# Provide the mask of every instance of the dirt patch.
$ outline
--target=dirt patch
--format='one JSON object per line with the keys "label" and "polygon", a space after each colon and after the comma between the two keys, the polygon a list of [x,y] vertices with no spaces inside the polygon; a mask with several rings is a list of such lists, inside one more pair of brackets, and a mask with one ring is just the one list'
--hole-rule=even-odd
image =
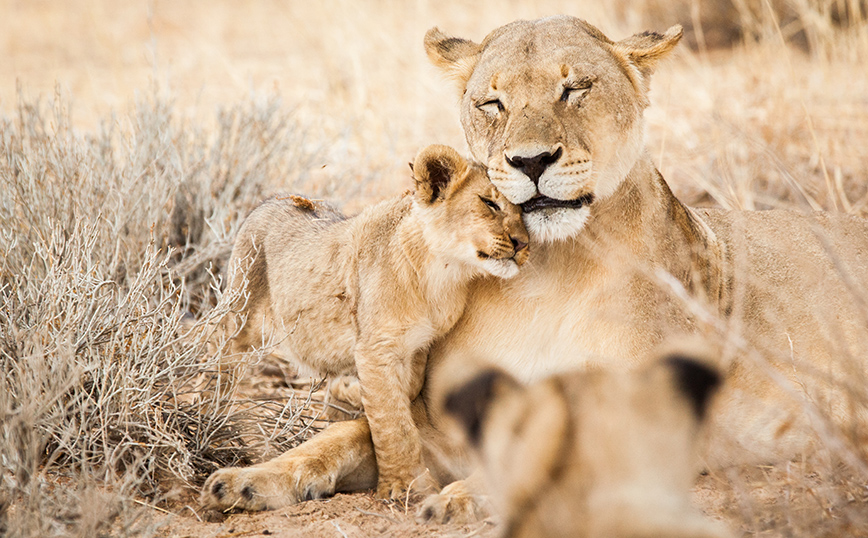
{"label": "dirt patch", "polygon": [[[856,487],[843,475],[836,478],[814,471],[808,471],[793,462],[774,466],[747,466],[708,473],[699,477],[693,492],[693,501],[708,517],[722,522],[738,536],[769,536],[868,537],[868,486]],[[425,537],[494,537],[499,533],[495,517],[467,525],[428,525],[416,523],[414,515],[419,503],[388,502],[375,499],[372,492],[340,494],[328,499],[304,502],[294,506],[267,512],[224,514],[199,510],[194,492],[187,492],[184,499],[173,502],[172,515],[167,518],[164,513],[152,512],[155,518],[164,520],[158,535],[166,537],[207,537],[216,538],[269,536],[323,538],[389,536],[398,538]]]}
{"label": "dirt patch", "polygon": [[267,512],[230,514],[223,516],[217,513],[197,515],[202,518],[218,518],[215,522],[200,521],[194,516],[177,515],[170,518],[159,534],[163,537],[210,537],[215,538],[272,536],[316,538],[328,538],[386,536],[401,538],[429,537],[476,536],[495,536],[495,524],[489,519],[468,525],[426,525],[417,523],[414,519],[415,505],[409,507],[399,502],[387,502],[374,499],[372,492],[349,494],[340,494],[328,499],[309,501],[293,506]]}

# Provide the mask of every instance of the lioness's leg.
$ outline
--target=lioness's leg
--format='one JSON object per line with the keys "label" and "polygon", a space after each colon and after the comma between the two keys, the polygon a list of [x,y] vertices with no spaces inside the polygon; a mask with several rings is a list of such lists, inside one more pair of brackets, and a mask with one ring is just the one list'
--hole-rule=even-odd
{"label": "lioness's leg", "polygon": [[367,419],[361,418],[333,424],[303,444],[272,460],[246,468],[228,468],[217,471],[210,476],[203,487],[200,500],[205,506],[222,510],[233,508],[252,510],[274,509],[306,500],[319,498],[333,494],[337,491],[351,491],[373,488],[377,482],[377,468]]}

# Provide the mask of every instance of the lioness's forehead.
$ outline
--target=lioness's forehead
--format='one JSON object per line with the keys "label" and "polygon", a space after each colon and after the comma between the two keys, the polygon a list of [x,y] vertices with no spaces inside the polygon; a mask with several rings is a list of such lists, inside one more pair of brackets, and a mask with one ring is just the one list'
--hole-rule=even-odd
{"label": "lioness's forehead", "polygon": [[603,51],[604,42],[612,43],[600,33],[579,19],[564,17],[555,17],[533,21],[517,21],[492,32],[484,42],[483,59],[506,56],[515,59],[534,59],[565,48],[574,49],[572,53],[580,53],[585,50],[590,54]]}
{"label": "lioness's forehead", "polygon": [[575,17],[562,15],[528,21],[524,20],[518,20],[498,28],[491,32],[483,41],[483,47],[489,47],[499,41],[505,41],[514,40],[523,43],[531,42],[538,38],[542,40],[568,40],[588,38],[609,43],[612,42],[595,27],[584,21]]}
{"label": "lioness's forehead", "polygon": [[562,65],[581,65],[603,69],[608,65],[616,69],[615,60],[608,48],[609,40],[597,30],[579,19],[568,17],[554,17],[535,21],[517,21],[492,32],[485,40],[483,53],[471,79],[470,85],[489,84],[492,76],[496,73],[498,82],[507,82],[511,74],[524,77],[560,77]]}

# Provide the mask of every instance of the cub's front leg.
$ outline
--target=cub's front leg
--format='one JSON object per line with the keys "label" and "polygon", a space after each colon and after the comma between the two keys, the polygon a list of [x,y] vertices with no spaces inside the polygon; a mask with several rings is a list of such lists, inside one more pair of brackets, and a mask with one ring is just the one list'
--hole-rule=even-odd
{"label": "cub's front leg", "polygon": [[382,498],[400,499],[410,490],[422,492],[438,486],[423,464],[422,447],[419,432],[411,415],[411,401],[420,391],[424,367],[424,354],[415,356],[404,349],[391,338],[381,338],[359,345],[356,354],[356,364],[362,389],[362,400],[370,428],[375,451],[378,470],[377,495]]}

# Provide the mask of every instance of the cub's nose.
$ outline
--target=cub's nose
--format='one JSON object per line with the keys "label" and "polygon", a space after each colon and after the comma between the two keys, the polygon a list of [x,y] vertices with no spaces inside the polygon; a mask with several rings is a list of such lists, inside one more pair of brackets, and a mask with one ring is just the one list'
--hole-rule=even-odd
{"label": "cub's nose", "polygon": [[510,233],[509,237],[513,248],[513,252],[512,259],[520,266],[526,262],[529,256],[528,243],[529,239],[526,233],[521,231]]}
{"label": "cub's nose", "polygon": [[527,248],[528,244],[527,242],[523,240],[513,236],[510,237],[510,238],[514,251],[517,253]]}
{"label": "cub's nose", "polygon": [[518,155],[511,156],[506,156],[506,160],[509,165],[523,172],[532,181],[534,185],[537,185],[540,177],[548,166],[556,162],[562,154],[562,148],[558,147],[554,153],[548,152],[543,152],[531,157],[526,157]]}

